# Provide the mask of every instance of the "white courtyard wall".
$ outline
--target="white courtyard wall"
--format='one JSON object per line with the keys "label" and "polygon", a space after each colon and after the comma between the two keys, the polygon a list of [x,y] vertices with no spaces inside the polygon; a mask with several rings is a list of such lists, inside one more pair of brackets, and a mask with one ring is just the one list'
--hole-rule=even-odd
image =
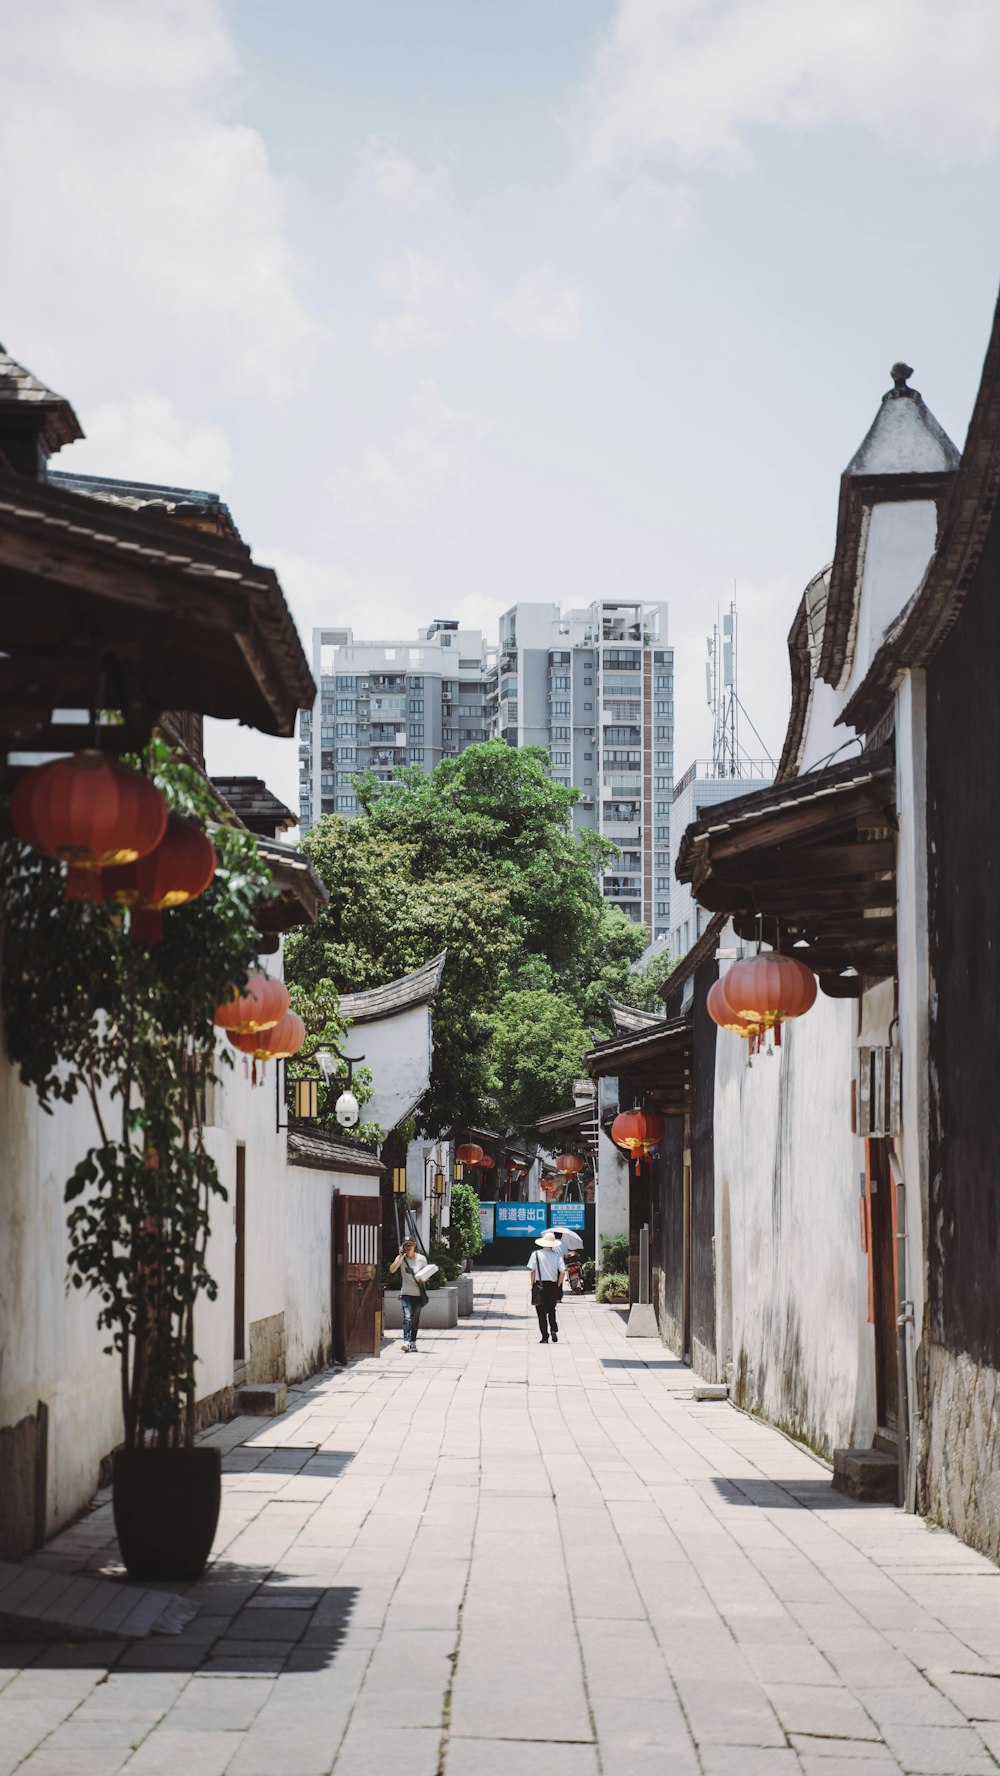
{"label": "white courtyard wall", "polygon": [[[747,1064],[747,1043],[721,1030],[717,1045],[715,1128],[717,1252],[731,1255],[731,1290],[721,1278],[717,1298],[726,1304],[726,1326],[719,1326],[719,1348],[733,1351],[733,1397],[828,1456],[835,1446],[870,1442],[875,1426],[873,1333],[867,1322],[867,1269],[861,1246],[857,1146],[850,1129],[848,1093],[856,1004],[821,997],[807,1017],[783,1029],[781,1049]],[[728,1227],[721,1226],[723,1204],[728,1205]]]}

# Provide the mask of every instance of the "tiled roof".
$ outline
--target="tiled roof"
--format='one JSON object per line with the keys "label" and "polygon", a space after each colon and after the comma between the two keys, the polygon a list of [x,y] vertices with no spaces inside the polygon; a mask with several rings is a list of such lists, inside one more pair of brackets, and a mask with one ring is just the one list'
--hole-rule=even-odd
{"label": "tiled roof", "polygon": [[411,974],[389,983],[372,989],[342,996],[340,1006],[343,1016],[353,1024],[369,1022],[430,1002],[439,992],[446,955],[444,952]]}
{"label": "tiled roof", "polygon": [[[203,625],[213,632],[214,658],[228,669],[199,680],[196,690],[203,713],[240,719],[267,733],[291,734],[297,709],[312,706],[316,691],[301,643],[274,571],[255,563],[243,543],[185,527],[159,512],[113,508],[59,486],[13,474],[0,474],[0,569],[10,560],[24,579],[30,574],[44,587],[91,602],[100,596],[107,614],[115,604],[114,634],[128,640],[134,623],[147,650],[143,668],[160,708],[183,708],[190,685],[195,631]],[[164,646],[163,623],[173,635],[185,636],[185,648]]]}
{"label": "tiled roof", "polygon": [[206,491],[53,470],[47,476],[50,484],[71,492],[131,511],[157,513],[190,522],[206,522],[218,533],[237,538],[238,533],[228,508],[217,493]]}
{"label": "tiled roof", "polygon": [[290,1119],[287,1144],[288,1163],[307,1168],[367,1175],[381,1178],[386,1174],[386,1167],[372,1150],[361,1143],[347,1137],[334,1135],[321,1128],[297,1119]]}
{"label": "tiled roof", "polygon": [[212,777],[213,785],[242,823],[251,831],[273,838],[275,833],[298,825],[298,817],[269,790],[263,780],[257,777],[243,776],[239,777]]}
{"label": "tiled roof", "polygon": [[44,448],[50,455],[68,444],[83,438],[84,434],[74,411],[69,402],[48,388],[33,373],[17,362],[0,345],[0,411],[12,404],[29,407],[39,415],[39,434]]}
{"label": "tiled roof", "polygon": [[270,837],[257,835],[257,846],[261,859],[271,869],[273,885],[278,891],[277,895],[261,902],[258,908],[258,926],[263,931],[280,932],[315,921],[320,909],[329,899],[328,892],[307,855]]}
{"label": "tiled roof", "polygon": [[662,1018],[660,1012],[643,1010],[622,1004],[609,995],[608,1003],[616,1034],[639,1031],[661,1022]]}

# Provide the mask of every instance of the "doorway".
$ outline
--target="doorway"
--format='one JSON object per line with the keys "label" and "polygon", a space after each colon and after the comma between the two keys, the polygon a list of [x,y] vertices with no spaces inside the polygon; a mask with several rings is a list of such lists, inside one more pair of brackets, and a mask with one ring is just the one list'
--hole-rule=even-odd
{"label": "doorway", "polygon": [[234,1219],[235,1258],[234,1263],[234,1365],[238,1366],[244,1364],[246,1355],[245,1310],[246,1235],[246,1148],[241,1142],[236,1148],[236,1161]]}
{"label": "doorway", "polygon": [[875,1335],[875,1370],[878,1431],[892,1439],[897,1438],[899,1412],[895,1194],[889,1163],[887,1141],[881,1137],[869,1137],[866,1143],[867,1177],[870,1223],[871,1311]]}

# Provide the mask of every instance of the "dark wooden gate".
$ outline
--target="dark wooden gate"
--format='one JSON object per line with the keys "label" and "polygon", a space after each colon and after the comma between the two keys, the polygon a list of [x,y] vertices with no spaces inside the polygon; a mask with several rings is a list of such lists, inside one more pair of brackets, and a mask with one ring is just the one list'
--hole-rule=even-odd
{"label": "dark wooden gate", "polygon": [[382,1327],[381,1251],[381,1198],[345,1196],[337,1193],[333,1202],[333,1230],[335,1261],[334,1301],[334,1340],[336,1358],[343,1363],[355,1357],[380,1354]]}
{"label": "dark wooden gate", "polygon": [[877,1417],[879,1430],[896,1436],[898,1428],[896,1237],[895,1198],[885,1139],[869,1138],[866,1143],[867,1157],[867,1184],[871,1233],[870,1240],[871,1317],[875,1331]]}

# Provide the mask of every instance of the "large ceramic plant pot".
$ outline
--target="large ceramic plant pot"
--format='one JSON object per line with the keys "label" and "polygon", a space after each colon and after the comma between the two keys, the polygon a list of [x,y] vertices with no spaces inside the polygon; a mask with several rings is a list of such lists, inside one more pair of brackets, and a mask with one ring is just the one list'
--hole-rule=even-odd
{"label": "large ceramic plant pot", "polygon": [[113,1462],[113,1506],[115,1526],[122,1558],[130,1578],[146,1581],[196,1580],[207,1564],[217,1525],[221,1500],[221,1451],[211,1448],[169,1450],[118,1450]]}

